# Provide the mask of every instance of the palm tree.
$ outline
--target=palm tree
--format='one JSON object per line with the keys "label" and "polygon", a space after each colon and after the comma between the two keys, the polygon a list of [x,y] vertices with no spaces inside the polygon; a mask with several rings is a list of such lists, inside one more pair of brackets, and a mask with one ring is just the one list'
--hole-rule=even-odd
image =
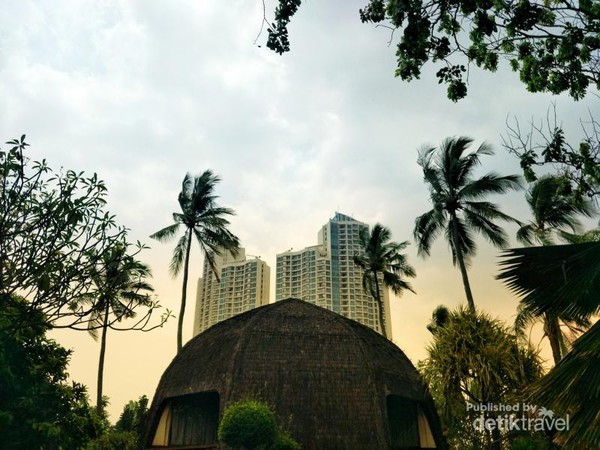
{"label": "palm tree", "polygon": [[480,163],[480,156],[495,154],[488,144],[484,143],[475,152],[465,154],[473,140],[467,137],[447,138],[439,148],[422,148],[418,162],[423,169],[424,178],[430,189],[430,200],[434,208],[418,217],[415,222],[414,235],[420,255],[430,255],[431,244],[444,231],[452,253],[453,264],[459,266],[469,307],[474,310],[475,306],[467,273],[467,267],[476,250],[473,232],[480,233],[495,246],[503,248],[507,243],[506,233],[493,221],[497,219],[516,222],[516,220],[501,212],[498,206],[482,199],[490,194],[500,194],[521,188],[520,177],[515,175],[501,176],[494,173],[489,173],[477,179],[473,179],[472,172]]}
{"label": "palm tree", "polygon": [[195,237],[217,280],[219,279],[213,256],[223,250],[231,252],[234,256],[238,254],[239,244],[239,239],[228,230],[229,221],[224,217],[234,215],[234,211],[228,208],[220,207],[215,203],[218,197],[214,195],[214,189],[220,178],[207,169],[200,176],[193,176],[188,173],[183,180],[182,189],[178,197],[181,213],[173,213],[173,219],[175,223],[160,230],[149,237],[164,242],[173,238],[181,225],[185,227],[184,233],[180,238],[174,250],[170,266],[170,271],[173,276],[177,276],[183,266],[183,280],[180,312],[178,320],[177,341],[177,353],[182,349],[182,338],[183,320],[186,306],[187,286],[192,235]]}
{"label": "palm tree", "polygon": [[583,335],[574,343],[570,352],[540,381],[533,386],[530,394],[532,401],[537,404],[544,405],[564,417],[568,413],[571,419],[569,428],[558,433],[556,440],[562,444],[563,448],[580,448],[585,449],[600,448],[600,428],[597,421],[600,416],[600,382],[597,375],[600,371],[600,321],[598,321]]}
{"label": "palm tree", "polygon": [[149,267],[138,261],[132,256],[127,254],[127,245],[118,245],[103,254],[101,264],[92,275],[92,280],[97,288],[98,296],[93,300],[94,306],[92,314],[88,323],[88,331],[97,340],[98,329],[101,329],[101,344],[98,369],[96,410],[99,416],[102,412],[103,375],[106,350],[107,332],[113,323],[136,316],[136,308],[140,306],[154,307],[154,303],[150,299],[148,293],[154,290],[144,279],[151,276]]}
{"label": "palm tree", "polygon": [[[577,218],[578,214],[591,218],[595,212],[594,204],[590,201],[576,200],[566,195],[564,190],[570,188],[568,180],[561,177],[548,175],[538,179],[528,192],[526,198],[534,219],[530,223],[522,225],[517,233],[517,239],[525,245],[539,244],[546,246],[554,244],[554,234],[566,240],[574,239],[572,235],[565,228],[576,234],[580,231],[581,225]],[[558,315],[553,311],[545,311],[542,316],[535,315],[526,304],[520,304],[515,324],[520,332],[527,326],[541,317],[544,325],[544,332],[549,340],[555,364],[557,364],[567,351],[567,340],[560,327],[561,320],[573,333],[587,328],[590,324],[588,319],[579,320],[574,317]]]}
{"label": "palm tree", "polygon": [[533,185],[526,195],[527,202],[534,218],[531,222],[520,227],[517,233],[517,239],[525,245],[532,245],[536,243],[543,245],[554,245],[553,235],[558,235],[564,240],[568,240],[572,235],[567,232],[566,227],[574,233],[579,233],[581,225],[577,219],[578,215],[593,217],[596,211],[593,202],[584,200],[577,200],[567,195],[565,191],[569,187],[563,177],[553,176],[548,175],[540,178]]}
{"label": "palm tree", "polygon": [[407,263],[406,256],[398,252],[405,249],[409,243],[405,242],[400,243],[390,242],[391,234],[389,229],[377,223],[370,234],[364,227],[358,235],[362,253],[354,255],[354,263],[363,270],[363,288],[373,296],[378,308],[380,328],[383,336],[387,337],[385,326],[383,304],[381,297],[380,281],[385,289],[390,288],[395,294],[399,295],[406,289],[414,292],[409,283],[402,279],[402,277],[416,277],[415,269]]}
{"label": "palm tree", "polygon": [[[501,272],[497,277],[503,281],[535,314],[540,315],[548,311],[580,319],[589,318],[600,313],[600,241],[567,245],[511,249],[504,252]],[[566,448],[600,448],[600,428],[597,423],[600,412],[600,379],[596,374],[600,373],[600,321],[593,326],[574,343],[570,352],[535,386],[531,393],[532,402],[553,410],[563,418],[566,413],[571,415],[570,428],[556,433],[556,439]]]}

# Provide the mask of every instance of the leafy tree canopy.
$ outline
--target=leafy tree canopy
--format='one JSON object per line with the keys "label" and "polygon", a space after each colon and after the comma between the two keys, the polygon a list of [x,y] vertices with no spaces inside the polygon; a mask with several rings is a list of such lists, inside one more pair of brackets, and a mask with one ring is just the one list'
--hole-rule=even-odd
{"label": "leafy tree canopy", "polygon": [[[370,0],[368,5],[359,11],[361,21],[388,25],[393,31],[400,30],[402,34],[397,45],[397,68],[395,74],[407,81],[420,77],[423,66],[429,62],[437,64],[438,82],[448,84],[447,95],[451,100],[456,101],[466,96],[467,90],[465,75],[470,64],[492,72],[497,69],[500,58],[508,59],[513,70],[519,73],[521,80],[530,92],[549,92],[557,94],[567,91],[575,99],[582,98],[590,86],[600,86],[600,3],[592,0]],[[301,0],[280,0],[275,12],[275,22],[268,27],[267,47],[281,54],[290,50],[287,26],[301,4]]]}
{"label": "leafy tree canopy", "polygon": [[27,303],[22,299],[15,297],[11,303],[0,301],[0,437],[0,449],[5,450],[66,448],[73,449],[83,448],[88,440],[102,433],[102,422],[89,406],[84,386],[76,383],[70,384],[66,381],[68,376],[66,369],[71,352],[63,348],[54,341],[45,337],[47,328],[44,324],[22,328],[18,334],[4,332],[7,328],[5,323],[13,314],[2,314],[15,309],[27,310]]}
{"label": "leafy tree canopy", "polygon": [[148,398],[143,394],[137,401],[129,401],[124,407],[123,411],[120,416],[115,426],[116,431],[128,432],[134,432],[136,435],[141,436],[144,430],[145,422],[148,415]]}
{"label": "leafy tree canopy", "polygon": [[105,432],[95,439],[89,442],[85,450],[136,450],[142,447],[142,438],[146,421],[148,414],[148,399],[144,394],[136,401],[129,401],[125,406],[117,422],[114,426],[106,428]]}
{"label": "leafy tree canopy", "polygon": [[507,131],[502,138],[504,147],[512,154],[518,157],[525,177],[529,183],[538,180],[537,170],[544,168],[552,168],[564,181],[561,194],[575,197],[575,200],[588,199],[597,199],[600,194],[600,125],[590,112],[589,120],[581,120],[582,130],[582,136],[578,142],[570,143],[566,137],[562,126],[557,119],[556,108],[549,108],[545,119],[538,122],[531,121],[528,129],[523,129],[515,118],[514,124],[508,124]]}
{"label": "leafy tree canopy", "polygon": [[[129,248],[126,229],[117,225],[114,216],[105,210],[107,189],[96,174],[89,176],[69,170],[53,171],[45,161],[30,161],[24,154],[27,144],[24,136],[8,142],[10,149],[0,151],[0,303],[11,303],[17,294],[26,300],[26,306],[4,310],[3,314],[22,314],[3,323],[14,332],[31,325],[34,317],[46,326],[87,329],[98,305],[85,299],[100,297],[97,287],[90,281],[101,265],[105,254],[115,248]],[[148,310],[149,315],[158,305],[153,303]],[[144,247],[138,243],[135,255]]]}
{"label": "leafy tree canopy", "polygon": [[[485,314],[462,308],[450,312],[444,307],[438,307],[434,313],[433,320],[436,324],[433,335],[433,342],[427,349],[429,358],[419,363],[419,368],[428,384],[443,422],[447,429],[449,442],[456,448],[500,448],[498,443],[511,437],[499,434],[493,435],[476,432],[473,428],[473,420],[483,413],[478,411],[470,410],[466,407],[467,403],[476,404],[500,403],[513,404],[521,401],[524,389],[541,376],[542,371],[541,362],[535,351],[512,334],[503,323]],[[498,412],[489,412],[485,415],[497,416]],[[442,314],[444,320],[439,320]]]}

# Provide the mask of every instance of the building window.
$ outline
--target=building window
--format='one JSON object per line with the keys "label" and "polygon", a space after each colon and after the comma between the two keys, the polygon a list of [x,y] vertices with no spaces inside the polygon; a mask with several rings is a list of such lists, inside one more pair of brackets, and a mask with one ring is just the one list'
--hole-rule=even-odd
{"label": "building window", "polygon": [[155,430],[152,443],[152,447],[178,447],[212,445],[218,442],[217,434],[219,414],[219,394],[213,391],[171,398],[165,401],[158,424]]}
{"label": "building window", "polygon": [[427,448],[436,448],[435,442],[427,419],[420,405],[415,401],[396,395],[389,395],[387,398],[387,407],[391,444],[391,449],[396,450],[403,450]]}

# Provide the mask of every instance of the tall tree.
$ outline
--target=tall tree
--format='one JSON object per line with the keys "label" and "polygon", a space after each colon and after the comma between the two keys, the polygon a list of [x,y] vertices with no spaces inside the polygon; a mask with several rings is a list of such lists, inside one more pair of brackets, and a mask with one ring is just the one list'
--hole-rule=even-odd
{"label": "tall tree", "polygon": [[[583,215],[591,218],[595,212],[594,204],[590,201],[586,201],[569,195],[571,191],[570,186],[571,182],[563,177],[546,175],[538,179],[527,193],[526,198],[533,217],[531,222],[520,227],[517,233],[517,239],[527,245],[538,244],[545,245],[553,245],[555,234],[568,239],[572,236],[566,230],[576,233],[580,231],[581,225],[576,216]],[[561,329],[561,321],[572,331],[589,327],[589,319],[582,320],[552,311],[545,311],[542,316],[535,315],[526,304],[520,304],[515,324],[520,331],[527,325],[541,318],[544,325],[544,332],[550,343],[555,364],[557,364],[567,351],[567,340]]]}
{"label": "tall tree", "polygon": [[414,236],[420,255],[430,255],[431,244],[444,231],[452,253],[453,264],[459,266],[469,308],[474,311],[475,307],[467,272],[471,256],[475,255],[476,249],[473,232],[480,233],[496,247],[506,247],[507,237],[503,229],[496,224],[494,220],[517,221],[501,212],[498,206],[482,199],[491,194],[501,194],[521,188],[520,177],[515,175],[501,176],[491,172],[477,179],[473,179],[473,171],[480,163],[480,156],[494,154],[492,148],[485,143],[472,153],[466,153],[473,139],[467,137],[447,138],[439,148],[422,148],[418,162],[423,169],[425,183],[429,184],[430,198],[433,208],[415,220]]}
{"label": "tall tree", "polygon": [[[420,78],[422,68],[427,63],[439,64],[436,75],[440,82],[448,84],[447,96],[455,101],[466,96],[467,88],[464,78],[468,65],[474,64],[484,70],[495,72],[501,57],[509,60],[513,71],[517,71],[530,92],[549,92],[557,94],[567,91],[575,99],[583,98],[589,88],[600,86],[600,39],[598,35],[600,24],[600,10],[596,1],[588,0],[534,0],[524,1],[502,0],[491,1],[487,0],[427,0],[417,1],[369,0],[367,6],[359,11],[361,21],[381,24],[392,30],[391,43],[394,38],[394,31],[398,30],[401,34],[396,50],[397,64],[396,75],[407,81]],[[302,0],[279,0],[274,23],[268,25],[267,47],[281,54],[290,50],[288,31],[289,22],[300,6]]]}
{"label": "tall tree", "polygon": [[370,234],[366,229],[362,229],[359,236],[362,253],[354,255],[354,263],[363,270],[363,288],[372,295],[378,309],[380,326],[383,336],[387,338],[384,316],[384,307],[381,295],[380,281],[385,289],[391,289],[397,295],[407,289],[414,292],[411,285],[401,277],[416,277],[415,269],[406,262],[406,255],[399,253],[408,246],[408,242],[397,243],[390,240],[391,236],[389,229],[377,223]]}
{"label": "tall tree", "polygon": [[183,180],[182,189],[178,197],[181,213],[173,213],[173,219],[175,223],[160,230],[149,237],[164,242],[173,238],[182,225],[185,229],[184,233],[180,238],[174,250],[170,266],[170,271],[173,276],[177,276],[183,267],[182,294],[180,312],[178,319],[177,342],[177,352],[182,349],[182,338],[183,322],[186,305],[190,253],[193,235],[195,237],[215,275],[219,279],[213,256],[225,250],[236,256],[239,248],[239,239],[229,231],[228,227],[230,223],[225,217],[235,215],[234,210],[218,206],[216,202],[218,198],[214,193],[215,186],[221,180],[208,169],[199,176],[193,176],[188,173]]}
{"label": "tall tree", "polygon": [[[151,309],[155,306],[148,293],[153,292],[152,286],[145,281],[151,276],[149,268],[144,264],[136,260],[134,256],[127,254],[127,246],[117,245],[103,255],[102,262],[92,276],[93,281],[97,287],[98,297],[90,300],[95,305],[89,325],[89,333],[97,340],[98,330],[101,329],[101,343],[98,368],[96,409],[99,416],[101,415],[103,406],[102,396],[103,392],[103,378],[108,328],[115,328],[116,322],[120,322],[124,319],[135,318],[138,307],[147,307]],[[111,315],[115,319],[111,321]]]}

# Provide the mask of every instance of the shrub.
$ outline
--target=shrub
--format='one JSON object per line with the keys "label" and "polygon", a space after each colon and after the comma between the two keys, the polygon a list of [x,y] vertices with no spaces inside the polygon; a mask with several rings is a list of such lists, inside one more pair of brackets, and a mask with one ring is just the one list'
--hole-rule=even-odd
{"label": "shrub", "polygon": [[276,437],[274,441],[269,448],[269,450],[300,450],[301,446],[290,436],[286,433],[281,430]]}
{"label": "shrub", "polygon": [[274,414],[268,405],[252,400],[248,400],[229,405],[225,411],[219,427],[218,434],[219,440],[231,447],[236,448],[256,449],[261,446],[269,446],[274,442],[278,433],[278,429]]}

